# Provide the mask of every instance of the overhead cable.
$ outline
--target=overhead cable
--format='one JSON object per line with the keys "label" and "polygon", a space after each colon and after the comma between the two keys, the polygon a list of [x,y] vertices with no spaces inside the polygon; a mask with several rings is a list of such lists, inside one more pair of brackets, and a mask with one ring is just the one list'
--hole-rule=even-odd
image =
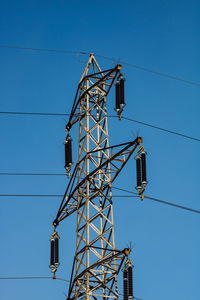
{"label": "overhead cable", "polygon": [[68,116],[71,114],[65,113],[66,114],[60,113],[51,113],[35,112],[2,112],[1,110],[0,114],[18,115],[34,115],[38,116],[36,115],[41,116]]}
{"label": "overhead cable", "polygon": [[48,279],[52,279],[56,280],[55,279],[67,282],[69,282],[69,280],[64,280],[66,279],[56,277],[54,278],[55,277],[39,276],[16,276],[14,277],[0,277],[0,280],[35,280]]}
{"label": "overhead cable", "polygon": [[166,201],[165,201],[155,198],[147,196],[144,195],[144,198],[154,201],[165,204],[171,206],[186,210],[191,212],[200,213],[200,211],[195,209],[190,208],[180,205]]}
{"label": "overhead cable", "polygon": [[[157,202],[171,206],[186,210],[197,213],[200,213],[200,211],[195,209],[189,208],[181,205],[166,201],[152,197],[148,196],[146,196],[144,194],[144,198]],[[123,196],[125,195],[121,196],[127,198],[135,197],[135,196],[137,193],[124,189],[118,187],[112,186],[112,188],[123,191],[128,193],[133,194],[133,196],[127,195]]]}
{"label": "overhead cable", "polygon": [[188,80],[172,75],[171,75],[167,73],[159,72],[148,68],[133,64],[123,61],[122,61],[118,59],[108,57],[97,54],[96,55],[95,53],[96,57],[104,58],[102,59],[113,61],[113,62],[120,61],[120,64],[125,65],[126,65],[135,69],[136,69],[150,73],[163,77],[165,77],[169,79],[175,80],[188,84],[198,86],[200,86],[200,83],[193,81]]}
{"label": "overhead cable", "polygon": [[[161,72],[160,72],[141,66],[134,64],[129,63],[125,61],[121,61],[120,59],[120,63],[124,65],[126,65],[132,68],[147,72],[156,75],[170,79],[182,82],[187,84],[194,85],[199,87],[200,85],[200,83],[193,81],[187,80],[167,73]],[[86,51],[75,51],[67,50],[51,49],[27,47],[7,45],[0,45],[0,48],[5,48],[23,50],[36,51],[45,52],[58,53],[69,54],[73,54],[77,55],[81,54],[85,55],[90,55],[90,52]],[[96,57],[97,57],[114,62],[119,61],[119,59],[109,57],[94,53]]]}
{"label": "overhead cable", "polygon": [[[0,194],[0,197],[18,197],[37,198],[42,197],[46,198],[51,197],[51,198],[58,197],[63,197],[63,195],[44,194]],[[167,205],[178,208],[186,210],[192,212],[196,213],[200,213],[200,210],[198,210],[191,208],[187,207],[177,204],[159,199],[148,196],[144,196],[144,198]],[[137,198],[138,196],[133,191],[133,195],[114,195],[111,197],[116,198],[133,198],[133,197]],[[130,191],[126,191],[128,192],[130,193]],[[123,190],[125,191],[127,190]]]}
{"label": "overhead cable", "polygon": [[[157,202],[168,205],[182,209],[184,209],[192,212],[199,213],[200,213],[200,211],[195,209],[190,208],[183,206],[181,206],[181,205],[170,202],[155,198],[149,196],[145,196],[144,194],[144,198]],[[112,186],[112,188],[126,192],[134,195],[134,196],[138,193],[134,192],[124,189],[118,187]],[[128,198],[133,196],[130,196],[126,195],[127,199]]]}
{"label": "overhead cable", "polygon": [[[55,194],[0,194],[0,197],[35,197],[33,198],[37,197],[35,198],[40,197],[63,197],[63,195]],[[111,196],[116,198],[121,197],[125,197],[123,198],[130,197],[138,197],[138,195],[131,196],[125,195],[113,195]]]}
{"label": "overhead cable", "polygon": [[17,46],[1,45],[0,44],[0,48],[7,48],[11,49],[26,50],[32,51],[49,52],[56,53],[73,54],[87,54],[87,55],[91,53],[84,51],[79,51],[63,50],[54,49],[40,48],[27,47]]}
{"label": "overhead cable", "polygon": [[42,197],[63,197],[63,195],[55,194],[0,194],[0,197],[35,197],[33,198]]}
{"label": "overhead cable", "polygon": [[[194,140],[200,142],[200,139],[198,138],[187,135],[174,131],[156,126],[149,123],[144,122],[133,119],[128,117],[122,116],[121,115],[122,119],[123,119],[140,124],[146,126],[162,131],[179,136],[185,138],[192,140]],[[48,116],[69,116],[70,114],[52,113],[45,113],[35,112],[37,113],[31,112],[10,112],[0,111],[0,114],[13,115],[23,115]],[[107,115],[107,117],[116,118],[118,118],[118,116],[112,115]]]}
{"label": "overhead cable", "polygon": [[[48,279],[59,280],[67,282],[70,282],[70,280],[62,279],[64,278],[55,277],[39,276],[18,276],[12,277],[6,276],[8,277],[0,277],[0,280],[35,280]],[[143,300],[141,298],[137,298],[133,296],[133,299],[139,300]],[[121,293],[119,293],[119,295],[124,295]]]}
{"label": "overhead cable", "polygon": [[61,173],[20,173],[16,172],[18,173],[12,172],[0,172],[0,175],[4,175],[7,176],[5,175],[18,176],[63,176],[67,177],[67,174]]}
{"label": "overhead cable", "polygon": [[200,142],[200,139],[198,138],[193,137],[183,134],[173,131],[159,127],[151,124],[147,123],[132,119],[133,118],[127,118],[129,117],[120,116],[124,119],[137,123],[150,127],[156,129],[170,133],[176,135],[189,139],[194,140]]}
{"label": "overhead cable", "polygon": [[[144,196],[144,198],[157,202],[183,209],[193,212],[198,213],[200,213],[200,211],[195,209],[190,208],[173,203],[159,199],[148,196]],[[0,194],[0,197],[52,197],[50,198],[57,197],[63,197],[63,195],[43,194],[38,194],[40,195],[34,194]],[[49,173],[0,173],[0,175],[14,175],[12,176],[20,175],[27,176],[25,175],[30,175],[30,176],[34,175],[38,176],[40,175],[63,176],[68,176],[65,174]],[[124,195],[113,195],[112,197],[118,198],[119,197],[127,198],[138,197],[138,194],[135,192],[130,191],[125,189],[113,186],[112,187],[112,188],[126,192],[131,194],[134,196]]]}

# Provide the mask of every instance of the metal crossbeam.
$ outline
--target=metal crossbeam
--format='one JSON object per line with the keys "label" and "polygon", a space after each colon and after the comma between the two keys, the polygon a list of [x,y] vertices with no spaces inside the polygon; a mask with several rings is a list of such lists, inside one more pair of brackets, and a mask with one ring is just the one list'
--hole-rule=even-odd
{"label": "metal crossbeam", "polygon": [[[77,210],[77,208],[83,206],[85,198],[84,190],[86,189],[87,181],[89,181],[90,185],[90,200],[91,200],[100,194],[107,198],[105,190],[107,190],[118,175],[127,162],[130,157],[135,150],[141,143],[141,138],[137,138],[133,141],[121,145],[117,145],[108,148],[112,150],[111,156],[107,156],[105,151],[109,149],[103,148],[105,149],[100,150],[105,153],[104,158],[101,154],[101,163],[99,166],[92,158],[98,158],[97,154],[96,154],[98,150],[88,153],[76,166],[63,198],[63,200],[60,207],[56,218],[53,223],[57,224]],[[96,167],[93,171],[88,174],[84,174],[85,178],[76,182],[77,176],[79,180],[80,179],[77,175],[79,167],[87,160],[85,159],[90,159],[91,163],[92,161]],[[99,181],[98,175],[100,170],[102,177],[100,186],[96,185]],[[116,149],[118,150],[116,153],[112,153]],[[108,179],[109,177],[109,181],[104,179]]]}

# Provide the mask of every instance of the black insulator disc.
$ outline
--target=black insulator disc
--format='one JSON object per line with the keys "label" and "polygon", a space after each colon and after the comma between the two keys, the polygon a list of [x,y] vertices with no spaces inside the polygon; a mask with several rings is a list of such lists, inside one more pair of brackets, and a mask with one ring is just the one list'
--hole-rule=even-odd
{"label": "black insulator disc", "polygon": [[71,128],[72,126],[69,122],[66,126],[66,130],[68,130],[68,132]]}
{"label": "black insulator disc", "polygon": [[71,137],[70,139],[66,139],[65,146],[65,168],[69,167],[72,163],[72,146]]}
{"label": "black insulator disc", "polygon": [[146,183],[147,179],[146,178],[146,154],[144,151],[141,155],[142,167],[142,182],[145,183]]}
{"label": "black insulator disc", "polygon": [[68,159],[68,143],[65,143],[65,168],[67,168],[69,164]]}
{"label": "black insulator disc", "polygon": [[55,240],[51,239],[51,249],[50,253],[51,251],[50,256],[50,267],[53,267],[54,265],[55,260],[53,259],[55,259],[54,254],[54,241]]}
{"label": "black insulator disc", "polygon": [[125,103],[124,96],[124,80],[122,77],[120,80],[120,105],[122,105],[122,107],[123,107]]}
{"label": "black insulator disc", "polygon": [[136,160],[136,166],[137,180],[137,188],[141,188],[141,161],[139,157],[137,157]]}
{"label": "black insulator disc", "polygon": [[117,81],[115,86],[115,90],[116,94],[115,93],[116,99],[116,104],[115,102],[116,106],[116,111],[120,110],[120,86],[118,81]]}
{"label": "black insulator disc", "polygon": [[56,235],[55,240],[55,264],[58,265],[59,263],[59,239]]}
{"label": "black insulator disc", "polygon": [[129,266],[128,269],[128,284],[129,292],[128,290],[129,297],[133,297],[133,281],[132,270],[132,266]]}
{"label": "black insulator disc", "polygon": [[123,286],[124,296],[124,300],[128,300],[128,283],[127,274],[127,270],[125,269],[123,273]]}
{"label": "black insulator disc", "polygon": [[72,142],[71,137],[68,141],[68,156],[69,164],[72,164]]}

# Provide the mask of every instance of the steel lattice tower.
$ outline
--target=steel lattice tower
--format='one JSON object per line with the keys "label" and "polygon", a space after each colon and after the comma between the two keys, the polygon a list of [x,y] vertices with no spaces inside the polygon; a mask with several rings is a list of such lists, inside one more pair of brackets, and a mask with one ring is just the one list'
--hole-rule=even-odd
{"label": "steel lattice tower", "polygon": [[[88,300],[90,295],[106,297],[104,296],[109,292],[108,288],[112,290],[117,296],[116,268],[116,264],[114,260],[112,266],[107,263],[103,263],[91,268],[92,265],[110,255],[115,248],[113,218],[112,198],[111,187],[111,171],[110,162],[104,169],[100,168],[101,164],[109,158],[110,154],[108,135],[106,102],[106,91],[109,86],[108,80],[100,85],[93,86],[97,79],[87,77],[89,68],[93,67],[93,73],[102,72],[94,57],[91,55],[82,78],[86,78],[82,82],[80,88],[83,93],[90,89],[84,98],[80,103],[80,116],[84,113],[84,117],[79,123],[79,159],[78,182],[80,182],[82,177],[86,177],[93,171],[98,168],[98,171],[93,173],[78,190],[80,197],[85,197],[84,205],[77,209],[77,230],[76,267],[76,278],[80,272],[84,273],[78,277],[75,287],[75,295],[84,291]],[[104,282],[112,276],[112,278],[107,287],[99,285],[98,282]],[[105,190],[101,189],[104,185],[108,185]],[[84,272],[85,268],[91,271]],[[88,156],[89,152],[93,152]],[[96,195],[93,194],[96,190]],[[100,149],[108,148],[104,150]]]}
{"label": "steel lattice tower", "polygon": [[[121,66],[117,65],[115,68],[104,71],[101,70],[93,54],[91,54],[84,72],[79,83],[76,95],[69,120],[66,129],[68,133],[72,126],[78,122],[79,126],[79,137],[78,141],[79,145],[78,161],[75,166],[66,191],[56,217],[53,224],[54,228],[64,219],[74,212],[77,212],[76,243],[76,248],[71,277],[68,296],[69,299],[106,299],[111,298],[118,299],[117,275],[119,272],[125,258],[130,252],[127,248],[120,250],[115,248],[112,196],[112,192],[111,185],[134,151],[138,146],[138,153],[142,149],[141,145],[142,139],[140,138],[130,142],[113,146],[109,146],[109,140],[107,118],[106,97],[115,80],[121,76]],[[58,264],[51,267],[54,273],[57,269]],[[70,166],[66,169],[69,173]]]}

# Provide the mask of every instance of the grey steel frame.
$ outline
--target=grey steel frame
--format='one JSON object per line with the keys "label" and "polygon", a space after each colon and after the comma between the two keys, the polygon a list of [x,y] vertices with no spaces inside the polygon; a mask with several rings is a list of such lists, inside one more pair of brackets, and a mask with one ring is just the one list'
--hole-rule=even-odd
{"label": "grey steel frame", "polygon": [[78,161],[75,167],[53,225],[55,228],[63,220],[74,212],[77,212],[76,245],[76,250],[73,264],[68,296],[69,299],[106,299],[111,298],[118,299],[117,275],[119,272],[125,258],[129,253],[128,249],[118,250],[115,247],[114,228],[112,198],[112,190],[111,185],[135,150],[140,146],[142,139],[138,138],[130,142],[114,146],[109,146],[109,141],[106,102],[106,97],[114,81],[120,76],[121,66],[119,65],[112,69],[104,71],[101,70],[93,54],[91,54],[88,62],[79,84],[72,110],[66,129],[70,130],[75,123],[79,121],[79,148]]}

